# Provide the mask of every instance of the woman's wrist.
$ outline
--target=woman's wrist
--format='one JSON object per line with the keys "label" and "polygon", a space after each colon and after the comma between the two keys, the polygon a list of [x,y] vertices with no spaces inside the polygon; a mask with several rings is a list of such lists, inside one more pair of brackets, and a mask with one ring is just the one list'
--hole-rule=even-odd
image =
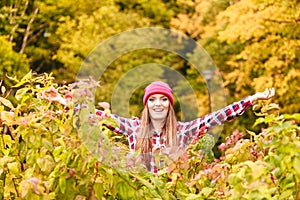
{"label": "woman's wrist", "polygon": [[252,103],[253,103],[258,100],[257,94],[253,94],[255,95],[251,95],[250,98]]}

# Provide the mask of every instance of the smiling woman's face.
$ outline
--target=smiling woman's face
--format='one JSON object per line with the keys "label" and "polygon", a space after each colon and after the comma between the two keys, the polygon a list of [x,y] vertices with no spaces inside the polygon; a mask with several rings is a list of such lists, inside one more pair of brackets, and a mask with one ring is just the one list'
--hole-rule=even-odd
{"label": "smiling woman's face", "polygon": [[150,118],[156,120],[162,120],[166,119],[168,113],[170,102],[168,98],[164,95],[160,94],[153,94],[155,95],[151,95],[148,99],[147,104],[149,110]]}

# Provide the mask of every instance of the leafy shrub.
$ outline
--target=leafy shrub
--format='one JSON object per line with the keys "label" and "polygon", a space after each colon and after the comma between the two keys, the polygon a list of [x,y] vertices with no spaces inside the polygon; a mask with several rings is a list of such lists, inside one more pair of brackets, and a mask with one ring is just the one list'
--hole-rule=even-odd
{"label": "leafy shrub", "polygon": [[6,74],[7,75],[11,76],[15,76],[19,78],[23,76],[28,72],[29,68],[29,61],[24,54],[20,54],[14,51],[13,49],[14,43],[13,43],[9,41],[8,40],[7,36],[0,36],[0,64],[1,62],[0,69],[0,79],[4,79],[5,84],[9,86],[9,87],[12,86],[12,81],[8,79],[5,79]]}
{"label": "leafy shrub", "polygon": [[[6,98],[9,91],[2,89],[2,93],[0,109],[0,128],[1,132],[0,145],[0,199],[299,199],[300,169],[300,149],[299,126],[300,114],[287,114],[279,115],[266,113],[274,107],[270,105],[264,106],[255,125],[264,123],[268,126],[259,134],[248,132],[249,139],[244,138],[245,134],[238,131],[233,132],[220,147],[224,155],[219,159],[215,159],[211,150],[214,143],[214,138],[207,134],[195,144],[190,146],[182,157],[167,168],[154,175],[146,171],[136,170],[128,170],[125,155],[128,151],[122,136],[115,135],[101,126],[102,122],[89,113],[94,111],[93,105],[74,113],[73,101],[68,101],[68,106],[64,108],[59,99],[51,99],[50,87],[54,88],[67,99],[71,96],[77,96],[77,100],[83,102],[93,94],[79,92],[86,85],[60,86],[56,85],[51,74],[35,75],[29,73],[20,80],[14,79],[16,92],[15,98],[18,104],[14,105]],[[87,92],[96,87],[98,83],[88,84]],[[100,150],[97,145],[102,145]]]}

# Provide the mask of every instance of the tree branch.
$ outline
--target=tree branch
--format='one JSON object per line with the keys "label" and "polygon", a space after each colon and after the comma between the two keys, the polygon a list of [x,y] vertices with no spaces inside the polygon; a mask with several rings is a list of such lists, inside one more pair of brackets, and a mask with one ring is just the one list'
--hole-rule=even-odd
{"label": "tree branch", "polygon": [[[39,30],[39,31],[32,35],[32,37],[28,39],[27,43],[29,43],[33,41],[43,33],[44,31],[42,28],[46,27],[48,24],[49,23],[46,23],[42,24],[38,27],[35,29]],[[34,31],[29,32],[32,34],[33,32]]]}
{"label": "tree branch", "polygon": [[34,12],[34,13],[27,26],[26,29],[22,44],[22,46],[19,53],[22,54],[23,54],[27,45],[28,38],[31,33],[30,29],[32,24],[34,21],[37,14],[39,10],[38,7],[37,7]]}
{"label": "tree branch", "polygon": [[265,19],[265,21],[267,21],[277,23],[296,23],[300,22],[300,19],[296,19],[286,20],[281,20],[269,19]]}
{"label": "tree branch", "polygon": [[[13,22],[13,17],[15,17],[16,17],[16,14],[13,16],[13,10],[16,9],[17,9],[17,5],[15,4],[13,4],[10,9],[9,20],[9,24],[11,24],[12,26]],[[16,30],[19,26],[19,23],[17,23],[12,29],[10,32],[9,41],[12,42],[13,42],[14,35],[13,37],[13,35]],[[25,7],[20,17],[22,19],[24,18],[26,11],[28,7],[29,1],[27,0],[25,3]]]}
{"label": "tree branch", "polygon": [[296,191],[295,198],[297,200],[299,199],[299,189],[296,177],[294,174],[293,178],[295,183],[295,187]]}

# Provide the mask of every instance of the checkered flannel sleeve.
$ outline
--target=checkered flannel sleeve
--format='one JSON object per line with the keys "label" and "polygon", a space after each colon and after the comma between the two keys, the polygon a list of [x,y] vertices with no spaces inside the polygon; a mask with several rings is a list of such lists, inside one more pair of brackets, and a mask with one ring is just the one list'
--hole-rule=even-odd
{"label": "checkered flannel sleeve", "polygon": [[[111,118],[115,120],[116,121],[118,125],[117,127],[107,123],[103,124],[105,126],[111,130],[119,134],[122,134],[128,137],[132,134],[136,127],[138,127],[139,123],[139,119],[137,118],[132,119],[120,117],[116,115],[112,114],[108,114],[104,111],[103,110],[95,109],[95,113],[93,113],[91,112],[88,117],[91,118],[95,118],[95,116],[97,120],[102,120],[105,118]],[[90,107],[86,104],[79,105],[81,104],[76,104],[74,108],[74,113],[79,112],[80,109],[84,108],[88,108]]]}
{"label": "checkered flannel sleeve", "polygon": [[179,123],[179,140],[186,146],[191,140],[196,138],[197,139],[201,137],[204,134],[212,127],[216,125],[220,125],[227,121],[231,120],[241,115],[251,106],[252,106],[252,100],[251,96],[249,96],[240,101],[227,106],[224,108],[214,112],[206,115],[202,117],[189,122],[183,122]]}
{"label": "checkered flannel sleeve", "polygon": [[101,119],[106,118],[108,117],[113,119],[117,122],[118,126],[117,127],[113,126],[110,124],[102,124],[114,132],[120,134],[122,134],[128,137],[130,136],[139,124],[139,120],[136,118],[132,119],[116,116],[118,115],[112,114],[109,115],[104,112],[105,111],[100,110],[96,110],[96,116],[97,114],[100,118]]}

